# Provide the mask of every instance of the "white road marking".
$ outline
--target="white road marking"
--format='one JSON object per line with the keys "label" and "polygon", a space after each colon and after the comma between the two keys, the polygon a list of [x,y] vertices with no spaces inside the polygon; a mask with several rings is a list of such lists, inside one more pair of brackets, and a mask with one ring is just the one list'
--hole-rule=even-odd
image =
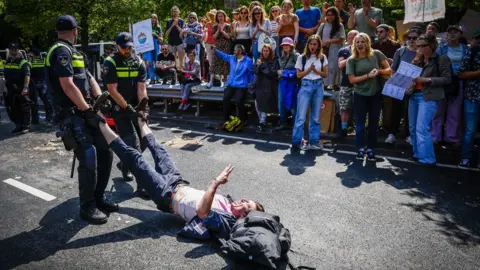
{"label": "white road marking", "polygon": [[4,182],[24,191],[29,193],[42,199],[46,201],[51,201],[55,199],[56,199],[56,197],[37,189],[25,184],[10,178],[3,181]]}
{"label": "white road marking", "polygon": [[[204,132],[187,130],[188,129],[173,128],[176,130],[182,130],[188,132],[205,135],[206,137],[210,136],[213,137],[217,137],[229,139],[233,139],[247,141],[252,142],[269,144],[273,145],[286,146],[290,147],[292,145],[287,143],[267,140],[253,139],[237,136],[228,135],[212,133],[208,133]],[[400,162],[410,163],[414,162],[408,159],[389,156],[378,155],[377,157]],[[340,150],[327,149],[323,148],[325,152],[333,152],[343,154],[356,156],[357,152]],[[439,167],[454,169],[459,169],[456,165],[437,163],[436,166]],[[467,169],[460,169],[462,170],[475,171],[479,173],[480,169],[474,168],[469,168]]]}

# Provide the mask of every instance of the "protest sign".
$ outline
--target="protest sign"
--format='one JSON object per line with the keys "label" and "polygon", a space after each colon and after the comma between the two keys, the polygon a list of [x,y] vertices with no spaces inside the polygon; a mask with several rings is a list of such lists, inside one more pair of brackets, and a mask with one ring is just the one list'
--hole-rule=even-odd
{"label": "protest sign", "polygon": [[143,53],[149,51],[154,50],[154,43],[152,33],[152,26],[151,19],[148,19],[143,21],[133,24],[133,31],[132,35],[136,52],[139,53]]}
{"label": "protest sign", "polygon": [[389,96],[396,99],[403,100],[406,91],[413,83],[413,79],[419,77],[422,71],[422,68],[411,64],[404,61],[403,60],[400,64],[398,69],[390,79],[386,82],[382,92],[383,95]]}
{"label": "protest sign", "polygon": [[445,0],[404,0],[405,8],[405,14],[404,23],[415,22],[427,22],[442,18],[444,18],[446,9],[445,8]]}

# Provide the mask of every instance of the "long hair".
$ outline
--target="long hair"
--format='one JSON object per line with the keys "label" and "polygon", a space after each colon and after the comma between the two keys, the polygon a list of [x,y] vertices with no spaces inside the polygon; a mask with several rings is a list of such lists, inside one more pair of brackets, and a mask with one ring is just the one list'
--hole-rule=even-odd
{"label": "long hair", "polygon": [[319,35],[315,34],[309,37],[305,46],[304,53],[306,57],[306,59],[309,59],[311,57],[311,53],[309,49],[309,47],[310,43],[314,40],[316,40],[318,43],[317,51],[315,52],[315,56],[318,58],[320,58],[322,49],[322,45],[321,38]]}
{"label": "long hair", "polygon": [[371,57],[373,54],[373,50],[371,47],[371,40],[369,36],[365,33],[361,32],[363,33],[360,33],[354,38],[352,46],[352,56],[350,56],[354,59],[358,59],[360,58],[360,54],[356,46],[356,41],[361,38],[363,38],[365,41],[365,49],[367,57]]}
{"label": "long hair", "polygon": [[254,7],[258,6],[262,7],[263,10],[263,5],[258,1],[252,1],[249,6],[248,9],[249,7],[249,13],[252,14],[253,12]]}
{"label": "long hair", "polygon": [[[273,60],[275,56],[273,48],[269,44],[265,44],[264,46],[262,49],[261,58],[266,60],[269,61]],[[267,48],[269,50],[269,54],[267,58],[265,59],[263,56],[263,49],[264,48]]]}
{"label": "long hair", "polygon": [[392,41],[396,41],[396,33],[395,29],[391,26],[389,26],[388,36]]}
{"label": "long hair", "polygon": [[206,17],[209,23],[213,23],[215,21],[217,10],[215,9],[210,10],[208,13],[207,11]]}
{"label": "long hair", "polygon": [[291,0],[284,0],[281,5],[282,13],[283,11],[283,7],[286,5],[290,5],[291,9],[295,8],[294,7],[294,6]]}
{"label": "long hair", "polygon": [[227,23],[227,17],[226,12],[222,10],[218,10],[215,16],[215,20],[217,23],[217,24],[219,23],[218,16],[219,14],[223,14],[224,16],[224,22]]}
{"label": "long hair", "polygon": [[151,26],[158,27],[159,26],[158,17],[154,12],[152,15],[151,13],[151,18],[156,18],[156,24]]}
{"label": "long hair", "polygon": [[250,12],[248,8],[244,5],[238,8],[239,15],[240,17],[238,18],[241,18],[242,14],[240,13],[245,10],[247,12],[246,21],[248,22],[250,19]]}
{"label": "long hair", "polygon": [[279,12],[279,16],[281,12],[281,10],[279,6],[274,6],[270,8],[269,20],[271,21],[275,20],[274,15],[273,17],[273,12],[276,8]]}
{"label": "long hair", "polygon": [[334,19],[332,23],[332,26],[329,37],[332,38],[334,37],[336,33],[340,31],[340,21],[339,12],[337,8],[335,7],[331,7],[327,9],[326,14],[331,13],[333,13],[334,17]]}
{"label": "long hair", "polygon": [[265,13],[262,7],[258,6],[256,6],[253,9],[252,13],[251,11],[251,18],[252,26],[255,27],[257,23],[257,21],[254,14],[255,14],[256,11],[259,11],[261,16],[259,23],[260,25],[264,25],[263,24],[265,20]]}

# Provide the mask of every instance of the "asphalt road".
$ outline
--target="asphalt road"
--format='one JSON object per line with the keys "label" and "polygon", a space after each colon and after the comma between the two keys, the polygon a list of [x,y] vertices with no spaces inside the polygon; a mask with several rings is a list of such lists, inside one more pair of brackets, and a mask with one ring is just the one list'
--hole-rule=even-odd
{"label": "asphalt road", "polygon": [[[153,123],[154,133],[172,155],[184,177],[196,188],[206,188],[209,182],[230,162],[236,166],[229,183],[218,191],[236,198],[254,199],[263,203],[267,211],[280,215],[282,223],[292,232],[292,259],[294,263],[325,269],[480,269],[480,172],[443,168],[420,168],[403,160],[399,153],[384,151],[389,158],[379,158],[376,163],[362,163],[349,153],[347,148],[333,146],[325,152],[291,152],[285,142],[266,142],[254,134],[240,134],[247,139],[230,137],[197,127],[177,126],[165,122]],[[107,224],[99,226],[89,225],[78,217],[78,185],[76,179],[69,178],[72,157],[53,136],[53,128],[38,128],[26,135],[12,137],[8,131],[13,128],[11,123],[1,122],[0,128],[0,269],[237,269],[242,267],[222,258],[211,243],[201,243],[178,237],[175,233],[184,226],[180,218],[157,211],[153,202],[132,196],[136,183],[125,183],[119,180],[120,172],[114,168],[107,194],[120,203],[121,211],[111,215]],[[46,201],[4,182],[10,178],[57,197],[53,200]],[[151,161],[151,155],[145,154],[146,158]]]}

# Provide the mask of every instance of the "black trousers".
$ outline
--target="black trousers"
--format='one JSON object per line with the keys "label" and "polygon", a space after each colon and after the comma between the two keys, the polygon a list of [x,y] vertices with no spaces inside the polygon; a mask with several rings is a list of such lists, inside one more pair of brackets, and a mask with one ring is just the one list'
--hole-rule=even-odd
{"label": "black trousers", "polygon": [[105,190],[109,180],[110,176],[113,158],[113,154],[103,136],[98,128],[94,128],[86,125],[82,117],[74,114],[71,119],[73,135],[77,143],[77,147],[74,151],[76,158],[79,160],[78,173],[80,205],[83,208],[95,203],[95,201],[103,198]]}
{"label": "black trousers", "polygon": [[223,109],[223,117],[225,122],[229,119],[231,107],[231,101],[233,97],[238,110],[238,118],[243,122],[245,121],[247,116],[246,114],[245,105],[245,101],[247,93],[247,88],[238,88],[227,86],[224,91],[223,104],[224,108]]}
{"label": "black trousers", "polygon": [[47,88],[44,81],[32,81],[29,88],[29,96],[31,101],[31,105],[32,121],[37,124],[39,120],[38,105],[38,96],[41,100],[43,102],[47,120],[53,120],[53,108],[50,96],[47,92]]}
{"label": "black trousers", "polygon": [[21,95],[21,90],[17,90],[23,88],[17,86],[15,90],[13,86],[8,88],[5,102],[7,107],[7,112],[11,121],[15,123],[16,127],[20,127],[29,128],[31,124],[31,109],[30,104],[26,97]]}
{"label": "black trousers", "polygon": [[[145,151],[146,147],[145,143],[141,139],[140,130],[138,124],[130,118],[130,116],[121,111],[117,104],[114,107],[114,111],[112,112],[112,116],[115,122],[117,132],[120,137],[128,146],[133,148],[142,153]],[[122,173],[124,174],[128,173],[129,169],[128,166],[122,166]],[[136,177],[137,187],[141,187],[141,185]]]}

